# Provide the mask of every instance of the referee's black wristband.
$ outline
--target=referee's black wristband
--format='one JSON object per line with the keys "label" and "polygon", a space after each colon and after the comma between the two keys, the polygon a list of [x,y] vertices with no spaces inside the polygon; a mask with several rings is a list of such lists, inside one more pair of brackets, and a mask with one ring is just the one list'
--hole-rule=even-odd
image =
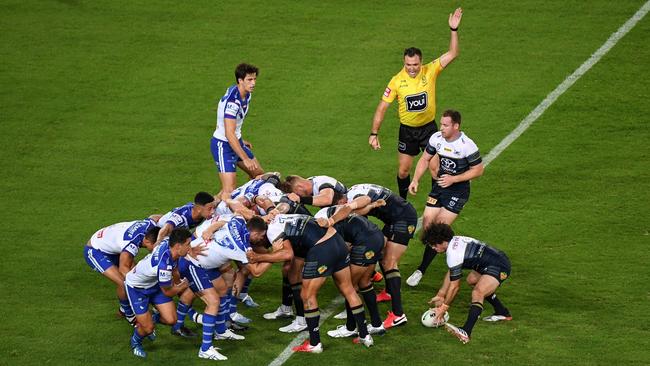
{"label": "referee's black wristband", "polygon": [[376,136],[379,134],[377,133],[372,133],[371,131],[370,136]]}
{"label": "referee's black wristband", "polygon": [[456,28],[454,28],[450,27],[450,30],[453,31],[458,31],[458,27]]}
{"label": "referee's black wristband", "polygon": [[307,196],[309,197],[300,197],[300,202],[301,204],[305,204],[312,205],[313,201],[313,197],[311,196]]}

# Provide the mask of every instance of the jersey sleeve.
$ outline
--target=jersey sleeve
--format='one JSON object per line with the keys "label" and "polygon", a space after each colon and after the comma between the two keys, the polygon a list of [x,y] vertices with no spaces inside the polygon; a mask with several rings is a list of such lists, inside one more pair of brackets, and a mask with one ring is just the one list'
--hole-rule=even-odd
{"label": "jersey sleeve", "polygon": [[479,164],[483,161],[482,160],[480,153],[476,144],[472,141],[469,141],[472,143],[469,143],[467,149],[466,158],[470,166],[474,166]]}
{"label": "jersey sleeve", "polygon": [[229,99],[226,103],[224,110],[224,118],[236,120],[238,114],[240,110],[241,106],[235,99]]}
{"label": "jersey sleeve", "polygon": [[447,257],[447,264],[449,269],[450,277],[451,281],[459,280],[462,276],[462,268],[464,257],[464,251],[457,251],[449,250],[452,248],[448,248],[446,255]]}
{"label": "jersey sleeve", "polygon": [[130,254],[134,257],[136,257],[139,251],[139,246],[132,242],[129,242],[127,245],[122,248],[122,252],[126,252]]}
{"label": "jersey sleeve", "polygon": [[428,154],[433,155],[434,155],[438,152],[437,151],[434,145],[434,136],[432,136],[430,137],[425,150]]}
{"label": "jersey sleeve", "polygon": [[435,79],[440,73],[444,68],[442,66],[440,61],[440,57],[428,64],[430,70],[429,71],[429,76],[431,79]]}
{"label": "jersey sleeve", "polygon": [[165,223],[166,224],[170,224],[175,228],[184,223],[184,219],[183,216],[177,213],[172,213],[168,219]]}
{"label": "jersey sleeve", "polygon": [[382,96],[382,99],[384,102],[391,103],[394,101],[397,95],[397,85],[395,78],[392,78],[389,83],[384,92]]}
{"label": "jersey sleeve", "polygon": [[166,252],[161,259],[158,265],[158,278],[159,286],[164,287],[168,287],[172,285],[172,278],[173,264],[171,256]]}

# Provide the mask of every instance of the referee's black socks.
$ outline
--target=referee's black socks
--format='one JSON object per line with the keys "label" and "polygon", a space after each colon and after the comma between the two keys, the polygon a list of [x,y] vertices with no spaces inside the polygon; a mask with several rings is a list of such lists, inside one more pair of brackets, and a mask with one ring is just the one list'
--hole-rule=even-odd
{"label": "referee's black socks", "polygon": [[406,178],[400,178],[398,174],[397,178],[397,182],[399,194],[402,198],[406,199],[407,197],[408,192],[408,188],[411,182],[411,178],[409,174]]}

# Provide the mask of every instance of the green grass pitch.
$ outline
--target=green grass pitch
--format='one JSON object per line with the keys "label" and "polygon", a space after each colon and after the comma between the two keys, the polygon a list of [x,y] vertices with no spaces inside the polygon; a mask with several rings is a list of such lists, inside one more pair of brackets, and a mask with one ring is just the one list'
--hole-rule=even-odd
{"label": "green grass pitch", "polygon": [[[234,80],[233,68],[243,60],[258,65],[261,72],[244,130],[264,168],[289,174],[334,176],[348,185],[370,181],[395,189],[397,113],[392,105],[381,130],[382,151],[372,152],[366,143],[373,112],[388,81],[401,67],[401,51],[408,46],[421,47],[427,62],[445,52],[449,44],[448,15],[457,5],[465,8],[460,31],[460,57],[438,78],[438,111],[453,107],[463,113],[463,130],[477,142],[484,156],[643,5],[643,1],[504,1],[322,2],[108,1],[52,0],[32,1],[4,0],[0,2],[0,147],[0,197],[3,227],[0,273],[0,365],[209,364],[196,358],[199,342],[174,338],[161,326],[158,341],[144,345],[150,358],[137,361],[128,349],[129,325],[115,317],[116,303],[112,284],[89,270],[82,257],[82,246],[96,229],[116,222],[136,219],[186,203],[198,190],[219,191],[219,184],[209,149],[217,100]],[[320,355],[293,355],[285,365],[323,364],[412,365],[451,364],[498,365],[538,365],[650,364],[649,222],[650,136],[648,125],[650,90],[650,20],[647,16],[552,106],[472,184],[472,198],[454,226],[458,233],[480,238],[506,251],[513,262],[512,276],[498,292],[516,319],[506,324],[477,324],[470,344],[462,345],[442,330],[422,328],[418,320],[443,276],[443,260],[437,257],[419,288],[402,285],[408,324],[377,338],[373,349],[356,348],[349,340],[329,339],[324,332],[340,323],[330,318],[321,326],[325,352]],[[279,305],[279,269],[274,270],[252,284],[251,293],[262,308],[241,311],[255,320],[243,343],[218,342],[232,364],[268,365],[294,337],[275,330],[286,323],[266,321],[260,316]],[[416,268],[423,246],[413,239],[401,265],[403,280]],[[463,323],[470,298],[466,284],[450,309],[451,322]],[[330,283],[320,294],[321,307],[327,307],[336,294]],[[420,195],[410,198],[421,214],[428,184],[422,181]]]}

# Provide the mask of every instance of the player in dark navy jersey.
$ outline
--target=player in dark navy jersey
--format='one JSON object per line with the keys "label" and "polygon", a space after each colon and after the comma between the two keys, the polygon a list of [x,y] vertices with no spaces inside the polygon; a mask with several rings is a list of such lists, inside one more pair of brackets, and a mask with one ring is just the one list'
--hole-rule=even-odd
{"label": "player in dark navy jersey", "polygon": [[[333,226],[350,247],[350,267],[353,286],[358,289],[370,314],[371,324],[367,326],[369,334],[381,334],[386,333],[380,317],[373,285],[371,279],[373,275],[375,265],[382,257],[382,253],[386,240],[381,230],[373,223],[364,216],[353,213],[354,209],[385,202],[381,199],[372,204],[369,196],[363,196],[342,206],[334,206],[321,209],[315,216],[319,224],[324,227]],[[346,337],[357,335],[356,327],[351,307],[346,300],[346,324],[338,326],[335,330],[328,331],[327,334],[334,338]]]}
{"label": "player in dark navy jersey", "polygon": [[392,308],[383,324],[385,329],[405,324],[408,320],[403,310],[401,299],[401,276],[398,266],[401,258],[414,234],[417,222],[417,214],[414,207],[407,201],[386,188],[375,184],[359,184],[351,187],[347,193],[346,201],[351,201],[361,196],[369,196],[373,202],[380,200],[385,201],[385,205],[376,207],[370,206],[361,210],[359,214],[374,216],[381,220],[384,224],[382,231],[387,240],[381,266],[386,283],[386,289],[376,296],[378,301],[391,301]]}
{"label": "player in dark navy jersey", "polygon": [[484,320],[491,321],[496,321],[488,319],[498,315],[503,320],[511,320],[511,315],[496,296],[495,292],[501,284],[511,275],[511,263],[505,253],[480,241],[470,237],[456,236],[449,225],[441,223],[435,223],[424,229],[422,236],[423,244],[430,246],[439,253],[446,253],[448,270],[441,287],[430,303],[435,306],[436,321],[444,323],[443,316],[454,299],[459,289],[463,269],[471,270],[467,278],[468,284],[473,287],[471,296],[472,302],[466,322],[462,327],[457,327],[451,324],[446,324],[446,329],[464,343],[469,342],[472,331],[483,310],[483,302],[486,298],[495,309],[495,315]]}
{"label": "player in dark navy jersey", "polygon": [[[432,223],[444,223],[451,225],[459,214],[469,199],[470,193],[470,180],[478,178],[482,175],[484,168],[478,147],[465,133],[460,130],[461,122],[461,116],[458,111],[448,110],[443,113],[441,120],[440,131],[431,136],[425,151],[417,164],[413,180],[408,188],[412,194],[416,194],[419,180],[427,169],[433,157],[439,158],[439,167],[436,180],[432,184],[432,189],[428,197],[422,219],[422,227],[426,227]],[[417,286],[436,254],[430,247],[426,247],[423,256],[422,261],[417,270],[406,280],[410,286]]]}
{"label": "player in dark navy jersey", "polygon": [[250,236],[251,244],[272,243],[275,252],[267,254],[257,254],[253,252],[248,252],[250,262],[280,262],[292,260],[291,268],[289,274],[290,280],[302,280],[302,288],[299,294],[294,294],[294,298],[299,296],[302,300],[305,320],[311,338],[300,346],[293,348],[296,352],[322,353],[322,345],[320,341],[319,325],[320,315],[317,298],[318,291],[328,276],[332,276],[339,290],[349,303],[357,325],[359,336],[355,341],[369,347],[373,345],[373,340],[367,329],[363,304],[352,285],[349,264],[349,256],[346,244],[343,239],[334,228],[322,228],[313,217],[305,215],[278,214],[269,224],[266,230],[250,230]]}

